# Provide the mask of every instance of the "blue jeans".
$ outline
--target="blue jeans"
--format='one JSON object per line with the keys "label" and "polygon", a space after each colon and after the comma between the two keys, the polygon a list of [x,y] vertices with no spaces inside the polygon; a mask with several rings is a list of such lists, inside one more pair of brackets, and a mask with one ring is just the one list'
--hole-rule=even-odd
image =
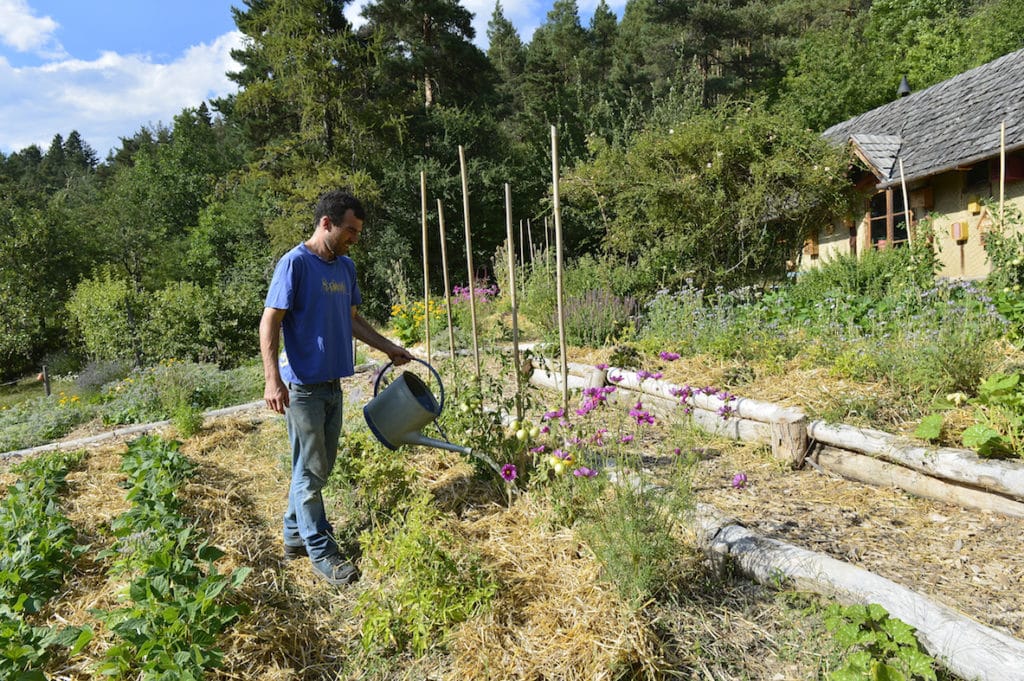
{"label": "blue jeans", "polygon": [[284,516],[283,539],[285,544],[291,546],[305,546],[310,558],[315,561],[339,553],[333,529],[327,518],[321,492],[334,468],[342,425],[342,394],[338,381],[308,385],[289,384],[289,396],[290,404],[285,413],[292,454],[292,470],[288,498],[288,508]]}

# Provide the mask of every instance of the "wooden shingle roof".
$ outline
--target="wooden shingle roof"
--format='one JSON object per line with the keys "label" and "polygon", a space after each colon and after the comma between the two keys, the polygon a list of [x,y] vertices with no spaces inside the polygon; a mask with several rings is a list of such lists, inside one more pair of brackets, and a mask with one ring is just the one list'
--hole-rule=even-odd
{"label": "wooden shingle roof", "polygon": [[870,164],[882,187],[900,183],[898,159],[902,158],[905,178],[908,182],[959,167],[964,167],[998,155],[1000,150],[1000,124],[1005,122],[1005,143],[1007,153],[1024,148],[1024,50],[1019,50],[964,73],[833,126],[824,131],[823,136],[836,144],[851,143],[859,155]]}

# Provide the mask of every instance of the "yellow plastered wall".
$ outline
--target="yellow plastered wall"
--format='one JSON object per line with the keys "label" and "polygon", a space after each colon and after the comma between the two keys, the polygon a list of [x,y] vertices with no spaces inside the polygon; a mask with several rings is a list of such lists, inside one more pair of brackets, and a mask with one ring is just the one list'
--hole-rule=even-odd
{"label": "yellow plastered wall", "polygon": [[[988,199],[987,192],[968,195],[964,183],[965,172],[951,171],[932,178],[931,183],[934,191],[935,205],[933,210],[936,233],[935,243],[940,267],[939,276],[962,279],[981,279],[989,275],[990,269],[981,239],[982,230],[991,227],[991,219],[984,219],[984,213],[973,214],[968,208],[968,200],[973,196]],[[968,237],[964,243],[955,242],[952,235],[952,225],[957,222],[967,222]],[[994,193],[998,194],[997,182]]]}
{"label": "yellow plastered wall", "polygon": [[[937,252],[941,268],[937,276],[962,279],[982,279],[991,272],[981,237],[993,225],[986,213],[974,214],[968,209],[969,200],[978,193],[969,194],[964,187],[965,174],[958,171],[951,171],[928,179],[928,185],[933,189],[934,205],[930,212],[934,218]],[[806,248],[801,257],[799,269],[805,271],[840,256],[850,254],[850,229],[838,221],[832,225],[819,231],[817,257],[811,257]],[[1005,201],[1007,206],[1014,205],[1024,211],[1024,180],[1005,184]],[[863,253],[872,246],[866,214],[857,217],[858,223],[856,239],[857,253]],[[951,232],[953,223],[959,221],[968,223],[968,239],[961,244],[954,241]],[[982,192],[979,198],[998,203],[999,186],[997,181],[991,184],[991,193]],[[917,220],[924,215],[915,214]]]}

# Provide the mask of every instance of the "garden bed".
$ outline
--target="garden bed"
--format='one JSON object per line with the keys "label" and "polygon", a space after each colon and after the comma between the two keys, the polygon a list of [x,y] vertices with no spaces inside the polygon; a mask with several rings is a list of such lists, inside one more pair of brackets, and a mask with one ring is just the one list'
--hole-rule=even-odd
{"label": "garden bed", "polygon": [[[816,599],[738,579],[720,579],[706,569],[697,552],[679,557],[680,584],[639,610],[627,607],[601,575],[600,567],[571,531],[547,529],[527,499],[518,499],[508,513],[489,490],[472,481],[472,468],[455,454],[423,451],[409,461],[434,490],[439,506],[454,514],[457,529],[498,572],[505,587],[484,619],[472,619],[452,636],[445,654],[403,655],[365,673],[371,678],[538,678],[591,678],[615,670],[653,678],[671,669],[687,678],[809,679],[834,665],[835,649],[817,647],[823,631]],[[655,475],[681,455],[695,458],[692,483],[695,502],[711,504],[760,534],[838,558],[885,577],[1018,638],[1024,638],[1024,616],[1018,594],[1024,581],[1024,559],[1013,551],[1024,528],[1021,520],[914,498],[897,490],[871,487],[809,469],[795,471],[773,458],[767,447],[705,437],[676,455],[672,435],[663,423],[644,440],[645,461]],[[280,562],[277,531],[286,483],[283,424],[258,405],[253,411],[212,422],[184,448],[201,465],[201,475],[186,488],[190,503],[216,544],[229,550],[223,572],[246,564],[254,569],[242,592],[254,609],[227,639],[224,678],[316,679],[356,673],[355,664],[384,660],[360,655],[358,620],[351,615],[359,589],[375,588],[370,577],[352,591],[326,593],[305,564]],[[69,478],[76,491],[71,516],[97,547],[103,544],[102,528],[123,504],[114,455],[119,445],[90,447],[87,468]],[[116,601],[116,586],[85,570],[52,615],[73,623],[87,619],[87,609]],[[694,384],[722,384],[723,367],[686,371],[682,364],[672,364],[673,380]],[[367,376],[348,378],[345,394],[367,394]],[[81,659],[62,678],[90,678]],[[754,381],[743,396],[765,398]],[[740,471],[747,477],[744,486],[730,484]]]}

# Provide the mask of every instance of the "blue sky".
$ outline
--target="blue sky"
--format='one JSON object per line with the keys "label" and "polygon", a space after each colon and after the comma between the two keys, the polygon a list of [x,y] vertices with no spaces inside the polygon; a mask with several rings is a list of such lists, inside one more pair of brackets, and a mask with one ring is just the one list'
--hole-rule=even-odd
{"label": "blue sky", "polygon": [[[54,135],[77,130],[102,160],[121,138],[131,136],[144,125],[169,124],[182,109],[235,91],[235,86],[224,74],[236,68],[229,51],[240,45],[241,34],[236,31],[230,7],[244,5],[243,0],[0,0],[0,152],[9,153],[35,143],[46,149]],[[513,22],[524,41],[528,41],[552,5],[552,0],[501,0],[505,15]],[[476,44],[486,49],[486,27],[494,7],[494,0],[463,0],[463,5],[475,14]],[[598,0],[578,0],[582,24],[588,25]],[[355,0],[346,12],[355,24],[363,23],[358,12],[366,0]],[[608,0],[608,4],[620,16],[626,0]]]}

